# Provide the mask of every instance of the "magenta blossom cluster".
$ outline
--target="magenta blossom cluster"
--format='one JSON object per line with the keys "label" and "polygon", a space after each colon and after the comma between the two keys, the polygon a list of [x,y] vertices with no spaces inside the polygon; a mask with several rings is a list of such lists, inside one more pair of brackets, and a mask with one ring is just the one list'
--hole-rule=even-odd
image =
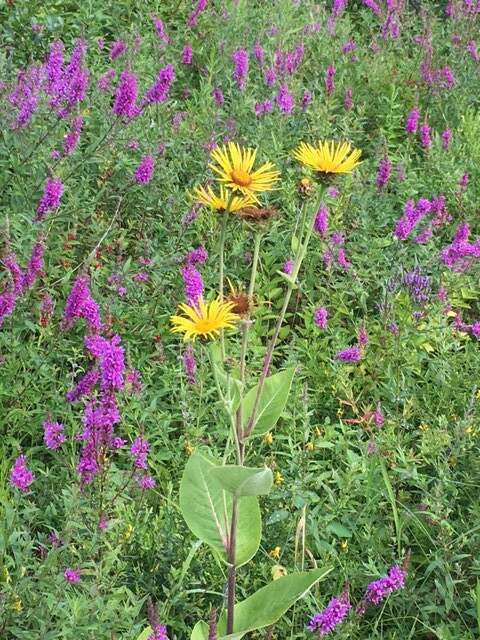
{"label": "magenta blossom cluster", "polygon": [[183,365],[187,380],[188,383],[192,385],[196,383],[196,372],[197,366],[195,356],[194,348],[192,344],[189,344],[186,348],[183,354]]}
{"label": "magenta blossom cluster", "polygon": [[469,240],[471,232],[470,227],[467,223],[462,223],[457,229],[452,243],[441,250],[440,256],[442,261],[446,266],[454,271],[463,272],[469,269],[473,263],[480,259],[480,238],[477,238],[472,244]]}
{"label": "magenta blossom cluster", "polygon": [[26,455],[21,455],[16,458],[10,474],[10,482],[12,486],[18,488],[21,492],[26,492],[31,484],[35,481],[35,474],[27,468]]}
{"label": "magenta blossom cluster", "polygon": [[249,66],[249,56],[247,50],[242,48],[238,48],[238,49],[234,51],[232,55],[232,59],[234,66],[234,78],[240,91],[244,91],[246,86],[247,79]]}
{"label": "magenta blossom cluster", "polygon": [[44,435],[44,440],[45,446],[49,449],[53,450],[57,449],[65,442],[66,438],[63,432],[64,430],[64,426],[62,423],[54,422],[47,420],[43,423]]}
{"label": "magenta blossom cluster", "polygon": [[387,185],[389,181],[391,174],[392,169],[392,165],[388,157],[384,156],[380,161],[378,167],[376,183],[378,191],[383,191]]}
{"label": "magenta blossom cluster", "polygon": [[309,631],[318,633],[320,638],[329,634],[340,624],[345,620],[351,608],[348,591],[344,591],[340,596],[332,598],[324,610],[314,615],[310,620],[307,626]]}
{"label": "magenta blossom cluster", "polygon": [[284,76],[292,76],[298,68],[303,60],[305,51],[303,43],[292,50],[287,50],[283,51],[279,49],[275,51],[274,58],[274,68],[277,75]]}
{"label": "magenta blossom cluster", "polygon": [[335,89],[334,77],[336,73],[336,69],[333,65],[329,65],[326,70],[325,75],[325,88],[327,96],[331,96]]}
{"label": "magenta blossom cluster", "polygon": [[335,359],[339,361],[339,362],[352,364],[360,361],[362,357],[362,351],[358,345],[355,345],[339,351],[335,355]]}
{"label": "magenta blossom cluster", "polygon": [[402,217],[397,221],[394,232],[394,236],[400,240],[406,240],[421,221],[429,217],[427,225],[413,239],[419,244],[426,244],[432,236],[434,228],[442,226],[451,219],[446,206],[445,197],[441,195],[430,200],[421,197],[416,203],[411,199],[407,201]]}
{"label": "magenta blossom cluster", "polygon": [[164,44],[168,44],[170,40],[166,32],[164,24],[162,20],[157,16],[153,16],[152,19],[156,33],[160,41],[164,43]]}
{"label": "magenta blossom cluster", "polygon": [[191,28],[195,28],[197,25],[199,16],[204,12],[207,7],[208,0],[198,0],[195,8],[192,13],[188,16],[187,25]]}
{"label": "magenta blossom cluster", "polygon": [[66,302],[63,316],[62,327],[65,330],[71,328],[78,319],[84,319],[89,329],[93,333],[99,333],[102,329],[102,324],[99,307],[90,292],[90,280],[89,276],[85,274],[81,274],[76,279]]}
{"label": "magenta blossom cluster", "polygon": [[167,100],[172,85],[175,79],[175,72],[172,65],[168,64],[160,70],[154,83],[147,91],[142,101],[142,105],[151,104],[158,104],[163,103]]}
{"label": "magenta blossom cluster", "polygon": [[204,289],[204,285],[202,277],[199,271],[197,270],[196,265],[204,263],[208,257],[208,253],[204,247],[201,246],[196,249],[191,251],[187,254],[181,271],[185,289],[185,295],[188,305],[197,305],[200,298],[203,297]]}
{"label": "magenta blossom cluster", "polygon": [[149,635],[147,640],[169,640],[168,638],[166,626],[159,624],[153,627],[152,634]]}
{"label": "magenta blossom cluster", "polygon": [[282,84],[279,88],[276,98],[277,105],[282,112],[287,115],[291,114],[294,108],[294,98],[290,93],[286,84]]}
{"label": "magenta blossom cluster", "polygon": [[149,183],[152,179],[154,171],[155,163],[155,158],[151,155],[143,155],[141,160],[134,173],[134,177],[137,184],[145,185]]}
{"label": "magenta blossom cluster", "polygon": [[36,213],[35,222],[39,222],[43,220],[48,212],[57,210],[60,205],[61,198],[63,194],[64,188],[62,181],[58,178],[49,178],[45,185],[42,197],[37,207]]}
{"label": "magenta blossom cluster", "polygon": [[324,307],[318,307],[314,312],[314,321],[315,325],[322,329],[326,329],[328,322],[328,310]]}
{"label": "magenta blossom cluster", "polygon": [[63,143],[63,147],[64,155],[68,156],[72,155],[76,148],[79,142],[84,122],[82,115],[74,118],[71,123],[70,131],[65,135]]}
{"label": "magenta blossom cluster", "polygon": [[33,246],[32,253],[25,272],[22,270],[17,261],[16,255],[12,252],[3,257],[1,261],[9,273],[10,279],[5,285],[0,294],[0,329],[6,317],[12,314],[16,306],[18,301],[25,292],[32,287],[42,271],[43,267],[44,246],[43,242],[38,242]]}
{"label": "magenta blossom cluster", "polygon": [[81,581],[81,577],[80,572],[81,571],[70,568],[66,568],[64,572],[64,577],[66,581],[71,583],[73,584],[77,583]]}
{"label": "magenta blossom cluster", "polygon": [[391,567],[387,575],[377,580],[370,583],[362,600],[356,610],[357,614],[362,615],[370,605],[378,605],[390,595],[397,590],[404,588],[407,574],[405,570],[398,565]]}

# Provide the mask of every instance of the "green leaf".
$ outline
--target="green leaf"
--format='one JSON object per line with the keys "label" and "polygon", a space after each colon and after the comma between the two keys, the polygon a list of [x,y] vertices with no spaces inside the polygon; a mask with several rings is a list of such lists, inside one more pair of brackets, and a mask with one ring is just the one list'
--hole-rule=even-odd
{"label": "green leaf", "polygon": [[[185,468],[180,487],[180,507],[184,518],[191,531],[201,540],[205,541],[226,563],[226,553],[231,521],[233,495],[225,492],[210,472],[222,463],[200,452],[191,456]],[[238,505],[238,518],[236,559],[237,565],[242,565],[252,558],[259,548],[261,536],[261,515],[257,498],[249,496],[239,498]]]}
{"label": "green leaf", "polygon": [[352,531],[340,522],[334,520],[327,525],[327,531],[335,535],[340,538],[347,538],[352,536]]}
{"label": "green leaf", "polygon": [[[292,367],[271,376],[266,379],[258,405],[253,431],[257,435],[261,435],[272,429],[278,421],[286,405],[296,367]],[[242,401],[242,413],[244,417],[244,425],[247,425],[250,419],[257,391],[257,385],[249,390]]]}
{"label": "green leaf", "polygon": [[209,628],[205,622],[199,621],[195,626],[192,632],[191,636],[191,640],[208,640],[208,636]]}
{"label": "green leaf", "polygon": [[226,465],[212,468],[211,474],[224,490],[238,497],[243,496],[255,496],[268,494],[273,484],[273,478],[272,471],[268,468],[251,468],[233,465]]}
{"label": "green leaf", "polygon": [[140,633],[136,640],[147,640],[148,638],[153,632],[152,628],[150,626]]}

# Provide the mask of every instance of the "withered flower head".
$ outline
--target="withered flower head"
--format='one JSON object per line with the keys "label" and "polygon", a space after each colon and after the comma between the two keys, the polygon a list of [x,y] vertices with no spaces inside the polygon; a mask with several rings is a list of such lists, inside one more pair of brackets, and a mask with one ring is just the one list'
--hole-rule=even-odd
{"label": "withered flower head", "polygon": [[268,221],[272,218],[277,214],[276,210],[270,207],[264,207],[264,208],[253,206],[247,206],[237,211],[236,215],[240,217],[244,220],[251,223],[264,223]]}
{"label": "withered flower head", "polygon": [[303,195],[307,195],[311,192],[312,188],[312,184],[311,180],[307,177],[303,177],[299,182],[298,189],[299,193]]}

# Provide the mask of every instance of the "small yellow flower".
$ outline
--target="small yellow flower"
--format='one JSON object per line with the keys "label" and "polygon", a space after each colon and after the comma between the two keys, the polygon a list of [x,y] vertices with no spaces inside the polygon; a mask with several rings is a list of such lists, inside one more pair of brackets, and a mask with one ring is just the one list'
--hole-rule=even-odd
{"label": "small yellow flower", "polygon": [[311,180],[307,177],[303,177],[299,182],[299,184],[298,188],[300,193],[303,194],[307,195],[312,189],[312,184]]}
{"label": "small yellow flower", "polygon": [[4,580],[7,584],[11,582],[11,577],[7,567],[4,567],[3,572],[3,578]]}
{"label": "small yellow flower", "polygon": [[215,300],[210,303],[205,303],[201,297],[198,302],[198,306],[184,304],[180,304],[179,307],[187,317],[177,316],[172,316],[170,320],[173,326],[170,332],[175,333],[184,332],[184,341],[194,340],[199,336],[213,340],[222,329],[233,328],[235,322],[239,320],[239,315],[232,313],[233,303],[229,302],[224,302],[219,299]]}
{"label": "small yellow flower", "polygon": [[269,556],[273,559],[277,560],[280,558],[281,548],[282,547],[276,546],[275,548],[270,551],[269,552]]}
{"label": "small yellow flower", "polygon": [[125,542],[127,542],[131,537],[133,533],[134,529],[132,525],[130,524],[129,524],[126,529],[125,533],[122,539]]}
{"label": "small yellow flower", "polygon": [[219,195],[214,192],[210,186],[205,187],[201,186],[196,186],[194,193],[194,197],[197,202],[208,206],[212,209],[222,213],[228,209],[231,212],[235,212],[252,205],[255,201],[250,196],[235,196],[221,185]]}
{"label": "small yellow flower", "polygon": [[268,445],[271,445],[273,442],[273,435],[271,432],[267,432],[264,436],[263,438],[263,442]]}
{"label": "small yellow flower", "polygon": [[419,425],[419,429],[424,432],[429,430],[430,428],[429,424],[423,423]]}
{"label": "small yellow flower", "polygon": [[470,435],[472,435],[474,433],[474,429],[473,425],[469,425],[469,426],[465,428],[465,434]]}
{"label": "small yellow flower", "polygon": [[11,609],[16,612],[19,613],[23,610],[23,604],[21,599],[17,596],[16,595],[15,599],[11,605]]}
{"label": "small yellow flower", "polygon": [[478,400],[480,400],[480,389],[476,392],[475,397]]}
{"label": "small yellow flower", "polygon": [[194,450],[194,448],[189,441],[186,441],[184,447],[186,452],[188,456],[191,456],[193,454]]}
{"label": "small yellow flower", "polygon": [[274,482],[276,486],[279,486],[283,484],[284,480],[283,476],[282,475],[279,471],[275,471],[274,478]]}
{"label": "small yellow flower", "polygon": [[305,449],[310,452],[314,450],[315,446],[314,443],[309,441],[305,445]]}
{"label": "small yellow flower", "polygon": [[332,141],[327,141],[323,142],[319,141],[316,147],[306,143],[302,142],[294,152],[294,157],[304,165],[310,167],[319,173],[329,174],[344,173],[350,173],[360,162],[361,150],[353,149],[349,143],[345,142],[336,144]]}
{"label": "small yellow flower", "polygon": [[343,553],[344,552],[348,552],[348,541],[346,540],[342,540],[340,543],[340,547]]}
{"label": "small yellow flower", "polygon": [[341,417],[344,413],[344,411],[342,407],[340,407],[338,408],[336,413],[338,417]]}
{"label": "small yellow flower", "polygon": [[316,427],[315,430],[315,436],[319,438],[323,436],[323,430],[318,427]]}
{"label": "small yellow flower", "polygon": [[211,157],[218,164],[209,164],[210,168],[219,175],[219,181],[233,191],[238,191],[258,202],[256,193],[273,190],[275,182],[279,179],[280,173],[271,162],[266,162],[254,172],[253,167],[255,162],[257,150],[250,148],[244,148],[233,142],[229,142],[227,146],[218,147],[212,151]]}

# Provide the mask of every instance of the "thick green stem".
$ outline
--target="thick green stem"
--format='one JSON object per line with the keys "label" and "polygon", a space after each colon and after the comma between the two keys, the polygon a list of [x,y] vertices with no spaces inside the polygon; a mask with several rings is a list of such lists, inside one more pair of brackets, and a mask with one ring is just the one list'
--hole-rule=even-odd
{"label": "thick green stem", "polygon": [[236,536],[238,520],[238,498],[234,495],[232,506],[232,517],[230,534],[229,538],[228,561],[228,575],[227,598],[227,635],[233,633],[236,584]]}
{"label": "thick green stem", "polygon": [[257,392],[249,421],[243,431],[245,439],[250,436],[254,427],[260,400],[268,373],[276,344],[285,316],[292,293],[296,286],[297,277],[306,254],[311,237],[313,232],[316,215],[323,196],[323,188],[320,188],[318,201],[312,213],[309,225],[302,243],[300,241],[295,260],[293,271],[290,277],[288,286],[280,313],[276,323],[273,335],[268,346],[262,370],[257,387]]}

